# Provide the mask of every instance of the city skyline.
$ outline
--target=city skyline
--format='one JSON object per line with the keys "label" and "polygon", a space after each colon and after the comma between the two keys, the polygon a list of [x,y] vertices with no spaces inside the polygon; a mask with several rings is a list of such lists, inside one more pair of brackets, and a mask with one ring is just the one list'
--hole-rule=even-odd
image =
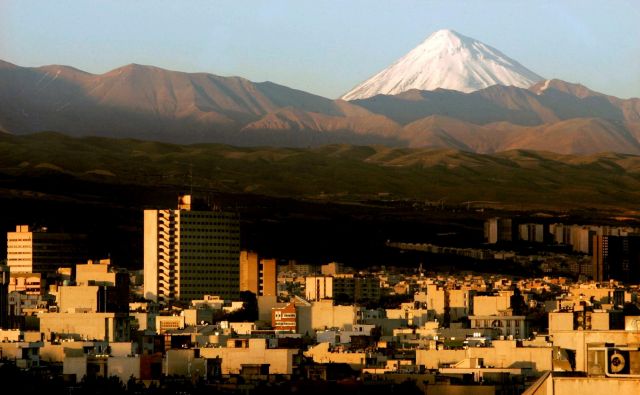
{"label": "city skyline", "polygon": [[[7,233],[7,265],[0,266],[0,376],[10,387],[29,380],[31,388],[52,393],[81,392],[103,382],[112,394],[171,393],[176,384],[185,395],[210,392],[261,394],[299,390],[309,394],[332,393],[444,394],[481,393],[564,394],[579,391],[589,395],[603,386],[616,386],[621,394],[634,393],[640,388],[638,283],[640,276],[640,224],[630,222],[554,216],[441,207],[422,218],[433,222],[439,233],[403,231],[385,239],[382,265],[329,259],[336,246],[328,243],[316,254],[317,262],[295,257],[294,240],[285,239],[286,249],[279,252],[257,242],[254,223],[237,211],[191,195],[178,195],[177,206],[140,207],[128,213],[140,222],[132,230],[144,245],[127,247],[143,254],[144,266],[109,258],[87,259],[96,253],[79,247],[109,242],[93,234],[72,240],[82,255],[68,256],[70,234],[49,232],[49,226],[35,231],[20,223]],[[350,234],[348,247],[360,256],[383,240],[370,240],[361,248]],[[446,224],[434,217],[435,212],[449,212]],[[459,236],[458,248],[451,244],[460,231],[468,236]]]}
{"label": "city skyline", "polygon": [[447,28],[477,39],[502,51],[545,78],[556,78],[583,84],[594,90],[624,98],[640,96],[640,75],[636,72],[640,67],[640,29],[635,22],[640,16],[640,8],[630,1],[620,1],[603,4],[592,2],[483,2],[424,2],[404,1],[392,9],[382,3],[361,2],[309,4],[284,1],[265,4],[250,2],[241,4],[201,3],[187,7],[181,4],[148,2],[106,2],[99,5],[68,1],[63,3],[7,2],[0,5],[0,35],[8,39],[0,40],[0,59],[20,65],[33,67],[49,64],[65,64],[94,73],[103,73],[129,63],[147,64],[184,72],[206,72],[224,76],[239,76],[255,81],[270,81],[331,98],[339,97],[370,76],[386,67],[420,43],[436,30]]}
{"label": "city skyline", "polygon": [[61,1],[0,0],[0,200],[5,208],[0,223],[0,375],[1,387],[26,393],[138,395],[259,394],[546,395],[598,395],[613,388],[619,395],[640,394],[640,24],[638,0],[589,1],[462,0],[311,2],[289,0],[230,2],[149,0]]}

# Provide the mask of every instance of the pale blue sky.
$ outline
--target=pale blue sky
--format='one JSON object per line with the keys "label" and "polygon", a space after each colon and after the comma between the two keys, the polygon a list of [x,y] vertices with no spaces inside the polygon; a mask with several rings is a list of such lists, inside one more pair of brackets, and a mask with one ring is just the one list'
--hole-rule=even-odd
{"label": "pale blue sky", "polygon": [[0,59],[24,66],[66,64],[97,74],[130,63],[149,64],[180,71],[202,71],[225,76],[238,75],[257,82],[268,80],[328,97],[335,98],[388,65],[417,45],[436,29],[449,28],[492,45],[542,76],[582,83],[595,90],[623,97],[640,97],[640,0],[577,1],[543,0],[351,1],[284,1],[174,1],[0,0]]}

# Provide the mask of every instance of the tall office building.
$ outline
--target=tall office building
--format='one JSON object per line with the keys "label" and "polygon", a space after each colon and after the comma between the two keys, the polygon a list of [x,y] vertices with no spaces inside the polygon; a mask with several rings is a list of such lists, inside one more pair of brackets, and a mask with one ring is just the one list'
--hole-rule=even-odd
{"label": "tall office building", "polygon": [[276,264],[275,259],[259,259],[258,254],[254,252],[245,251],[241,251],[240,256],[240,291],[248,291],[252,292],[257,296],[277,296],[276,284],[277,280],[276,275]]}
{"label": "tall office building", "polygon": [[613,280],[618,280],[628,283],[636,283],[640,282],[640,236],[605,236],[597,235],[593,237],[593,275],[595,280],[599,282]]}
{"label": "tall office building", "polygon": [[87,260],[87,236],[82,234],[60,233],[49,232],[46,228],[32,229],[26,225],[18,225],[15,232],[7,232],[7,263],[12,273],[33,273],[54,274],[60,267],[72,267],[76,264]]}
{"label": "tall office building", "polygon": [[147,299],[166,304],[175,301],[188,301],[202,298],[206,295],[215,295],[225,298],[236,298],[239,293],[239,271],[240,239],[239,220],[237,214],[218,210],[210,211],[192,209],[191,195],[179,197],[178,209],[144,210],[144,295]]}

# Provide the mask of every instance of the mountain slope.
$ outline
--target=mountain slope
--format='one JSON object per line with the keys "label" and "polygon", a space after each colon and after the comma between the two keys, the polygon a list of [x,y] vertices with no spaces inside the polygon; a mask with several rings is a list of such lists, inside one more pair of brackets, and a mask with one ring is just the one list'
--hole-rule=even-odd
{"label": "mountain slope", "polygon": [[378,95],[367,99],[350,101],[332,100],[269,82],[255,83],[239,77],[221,77],[209,74],[175,72],[150,66],[128,65],[100,75],[91,74],[68,66],[21,67],[0,61],[0,132],[20,134],[51,130],[57,130],[77,136],[89,135],[137,138],[179,143],[212,142],[244,146],[264,145],[302,147],[339,143],[363,145],[380,144],[393,147],[437,147],[484,153],[513,149],[536,149],[575,154],[588,154],[607,151],[637,153],[640,137],[640,99],[624,100],[594,92],[583,86],[556,80],[548,80],[527,89],[510,86],[495,85],[470,93],[439,89],[433,91],[411,90],[395,95]]}
{"label": "mountain slope", "polygon": [[341,97],[345,100],[363,99],[380,94],[390,95],[397,94],[413,89],[424,90],[433,90],[441,88],[465,92],[470,92],[497,84],[527,88],[542,78],[498,50],[483,43],[450,30],[440,30],[430,35],[426,40],[390,66],[357,86]]}
{"label": "mountain slope", "polygon": [[432,91],[411,90],[397,95],[379,95],[366,99],[350,101],[352,103],[365,108],[374,113],[386,116],[402,124],[407,124],[431,115],[442,115],[481,125],[504,121],[515,124],[529,126],[538,125],[576,118],[600,118],[625,122],[637,122],[640,117],[640,99],[620,99],[593,92],[586,96],[577,93],[579,86],[555,79],[545,90],[540,90],[537,84],[529,89],[496,85],[470,93],[439,89]]}
{"label": "mountain slope", "polygon": [[482,155],[450,149],[421,149],[335,145],[304,149],[278,148],[240,148],[213,144],[177,145],[127,139],[122,140],[96,137],[75,138],[53,133],[41,133],[25,136],[0,135],[0,174],[3,180],[0,196],[64,196],[73,188],[83,188],[78,191],[81,197],[89,190],[101,191],[101,184],[120,185],[124,191],[128,185],[152,186],[158,190],[166,188],[187,188],[190,183],[197,191],[242,193],[247,192],[276,196],[329,200],[358,200],[379,199],[380,193],[391,199],[411,199],[437,201],[446,198],[447,204],[471,201],[491,201],[493,206],[564,208],[593,207],[624,207],[636,210],[640,194],[640,156],[620,154],[602,154],[587,156],[576,156],[520,150],[513,150],[491,155]]}
{"label": "mountain slope", "polygon": [[503,122],[481,126],[445,117],[435,115],[414,122],[404,127],[404,134],[412,147],[453,148],[465,151],[480,153],[494,153],[516,149],[544,151],[565,154],[589,155],[602,152],[613,152],[640,155],[640,143],[634,131],[628,130],[634,126],[627,126],[623,123],[595,118],[578,118],[535,126],[521,126]]}
{"label": "mountain slope", "polygon": [[224,141],[232,137],[233,132],[271,112],[293,105],[303,111],[310,111],[333,116],[343,116],[354,112],[353,106],[268,82],[256,83],[237,77],[221,77],[204,73],[187,73],[170,71],[150,66],[128,65],[100,75],[94,75],[64,66],[48,66],[37,68],[25,68],[6,63],[0,70],[0,92],[1,124],[16,133],[26,133],[43,130],[64,130],[75,135],[87,134],[151,138],[173,141]]}
{"label": "mountain slope", "polygon": [[560,107],[564,104],[563,101],[569,99],[568,102],[575,101],[575,98],[579,99],[579,103],[573,111],[583,113],[585,110],[591,112],[591,116],[596,116],[605,118],[620,119],[630,122],[640,122],[640,98],[623,99],[593,91],[580,84],[576,84],[556,79],[538,82],[528,89],[541,96],[547,101],[547,105]]}
{"label": "mountain slope", "polygon": [[509,128],[509,132],[502,141],[498,151],[504,151],[516,149],[539,150],[565,154],[574,154],[587,155],[605,152],[613,152],[636,155],[640,154],[640,144],[634,135],[628,131],[622,123],[595,118],[579,118],[533,127],[524,127],[519,129]]}
{"label": "mountain slope", "polygon": [[436,115],[435,115],[410,123],[404,127],[405,134],[409,140],[410,147],[452,148],[464,151],[483,153],[493,153],[501,150],[503,140],[509,132],[501,130],[493,130],[486,127],[465,122],[452,118]]}

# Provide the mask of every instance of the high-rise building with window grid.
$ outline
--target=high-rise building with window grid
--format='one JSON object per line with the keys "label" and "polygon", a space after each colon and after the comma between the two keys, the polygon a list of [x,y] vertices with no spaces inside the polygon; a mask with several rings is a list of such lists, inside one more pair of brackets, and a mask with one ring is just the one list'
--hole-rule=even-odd
{"label": "high-rise building with window grid", "polygon": [[7,232],[7,263],[12,273],[40,273],[46,276],[55,274],[57,270],[63,267],[72,267],[87,260],[87,236],[82,234],[48,232],[47,228],[32,228],[27,225],[17,225],[15,232]]}
{"label": "high-rise building with window grid", "polygon": [[191,195],[180,196],[178,209],[144,210],[144,298],[166,304],[176,301],[188,301],[202,298],[206,295],[216,295],[226,299],[238,297],[239,291],[240,226],[237,214],[218,210],[192,210]]}
{"label": "high-rise building with window grid", "polygon": [[619,236],[595,235],[593,238],[593,253],[592,257],[593,267],[593,275],[595,281],[604,282],[611,280],[617,280],[622,281],[628,284],[633,284],[640,281],[640,236]]}

